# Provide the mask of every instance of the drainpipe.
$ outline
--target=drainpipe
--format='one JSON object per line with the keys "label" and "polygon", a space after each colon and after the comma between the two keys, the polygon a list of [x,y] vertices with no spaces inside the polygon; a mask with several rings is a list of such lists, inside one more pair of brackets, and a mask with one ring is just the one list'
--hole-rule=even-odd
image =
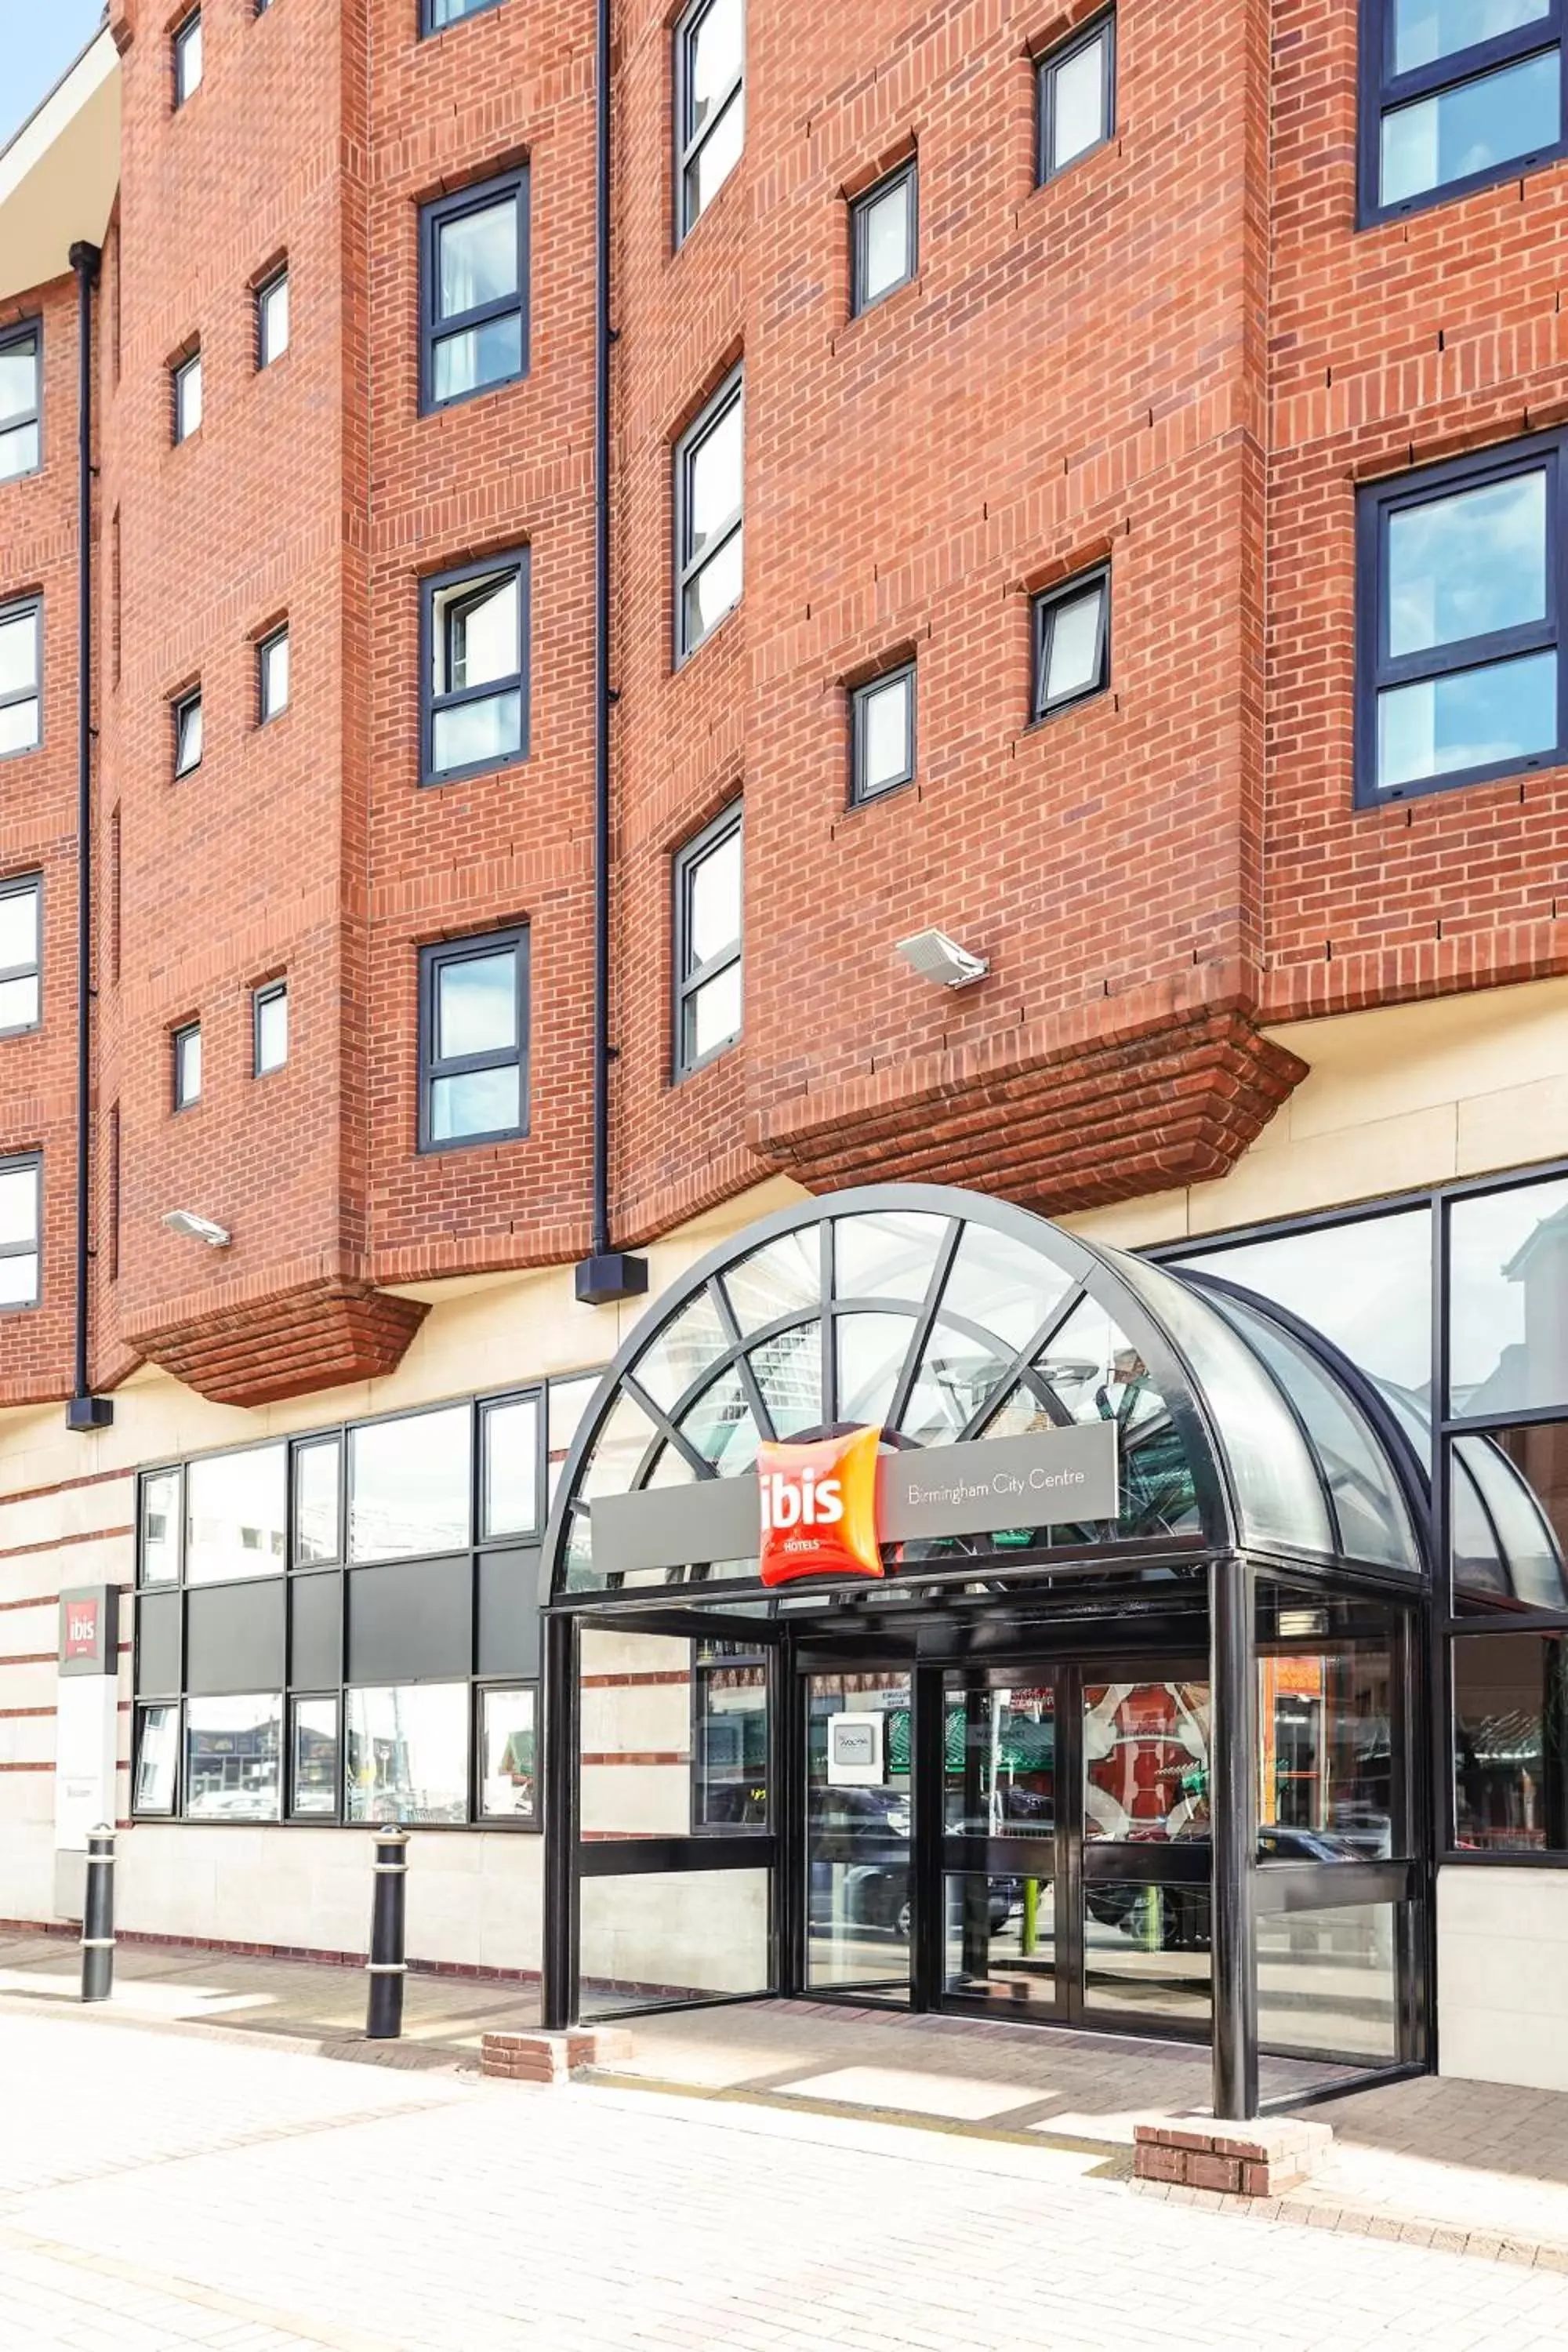
{"label": "drainpipe", "polygon": [[611,882],[610,722],[616,698],[609,676],[611,604],[610,517],[610,352],[615,334],[611,325],[611,0],[596,0],[596,260],[595,467],[595,713],[593,1194],[591,1254],[575,1266],[575,1292],[579,1302],[598,1306],[647,1293],[648,1278],[647,1260],[614,1250],[611,1238],[609,1091],[614,1050],[608,1038],[611,973],[610,886]]}
{"label": "drainpipe", "polygon": [[79,300],[78,797],[77,846],[78,881],[77,1121],[74,1372],[72,1394],[67,1407],[67,1427],[84,1433],[112,1424],[113,1402],[89,1393],[88,1350],[89,1242],[90,1064],[92,988],[91,892],[91,684],[92,617],[91,525],[93,466],[91,450],[92,297],[101,258],[99,247],[78,241],[69,249],[69,261],[77,278]]}

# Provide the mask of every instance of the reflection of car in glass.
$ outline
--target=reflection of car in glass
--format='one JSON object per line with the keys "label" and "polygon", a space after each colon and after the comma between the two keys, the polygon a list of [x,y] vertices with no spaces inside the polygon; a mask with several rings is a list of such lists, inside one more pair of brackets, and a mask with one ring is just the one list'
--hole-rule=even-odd
{"label": "reflection of car in glass", "polygon": [[1332,1835],[1354,1851],[1359,1859],[1385,1860],[1393,1854],[1393,1825],[1389,1813],[1371,1805],[1348,1802],[1335,1807]]}
{"label": "reflection of car in glass", "polygon": [[[1210,1893],[1205,1885],[1160,1885],[1089,1882],[1085,1888],[1085,1901],[1091,1916],[1103,1925],[1115,1927],[1145,1948],[1207,1949],[1210,1937]],[[1274,1825],[1259,1831],[1257,1852],[1259,1862],[1346,1863],[1365,1858],[1347,1838],[1331,1833]],[[1179,1843],[1185,1852],[1199,1847],[1206,1856],[1212,1842],[1207,1836],[1150,1843]]]}
{"label": "reflection of car in glass", "polygon": [[[824,1856],[814,1850],[809,1876],[809,1909],[812,1927],[826,1927],[835,1916],[837,1891],[849,1920],[907,1940],[911,1927],[910,1873],[898,1848],[907,1848],[911,1824],[909,1795],[895,1789],[814,1786],[809,1790],[808,1813],[814,1849],[821,1842],[863,1843],[868,1850],[880,1843],[886,1850],[862,1862],[847,1853]],[[987,1882],[990,1933],[1001,1933],[1020,1896],[1016,1879],[994,1877]]]}

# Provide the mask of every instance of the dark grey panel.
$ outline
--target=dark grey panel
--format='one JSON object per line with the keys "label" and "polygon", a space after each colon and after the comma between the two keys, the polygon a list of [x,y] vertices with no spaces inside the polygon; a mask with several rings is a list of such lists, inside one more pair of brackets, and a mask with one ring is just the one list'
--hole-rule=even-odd
{"label": "dark grey panel", "polygon": [[178,1696],[181,1686],[180,1633],[182,1595],[176,1591],[141,1593],[136,1603],[136,1687],[138,1694],[153,1696]]}
{"label": "dark grey panel", "polygon": [[454,1559],[398,1562],[351,1571],[349,1580],[347,1681],[372,1685],[468,1675],[472,1666],[472,1570],[468,1556]]}
{"label": "dark grey panel", "polygon": [[193,1695],[271,1692],[282,1689],[284,1672],[285,1580],[281,1575],[258,1581],[204,1588],[187,1594],[186,1690]]}
{"label": "dark grey panel", "polygon": [[489,1551],[480,1555],[479,1564],[478,1670],[481,1675],[536,1675],[540,1670],[539,1594],[540,1552],[535,1549]]}
{"label": "dark grey panel", "polygon": [[341,1683],[342,1646],[342,1580],[336,1570],[328,1573],[298,1575],[291,1581],[291,1612],[290,1684],[299,1690],[330,1689]]}

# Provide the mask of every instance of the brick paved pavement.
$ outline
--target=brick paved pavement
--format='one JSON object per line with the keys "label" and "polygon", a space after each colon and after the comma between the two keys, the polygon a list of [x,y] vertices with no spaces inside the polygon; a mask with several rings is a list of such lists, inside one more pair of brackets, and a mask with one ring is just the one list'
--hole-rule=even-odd
{"label": "brick paved pavement", "polygon": [[679,2098],[646,2089],[531,2090],[448,2074],[384,2072],[277,2048],[15,2013],[0,2017],[0,2346],[4,2352],[163,2352],[195,2345],[238,2352],[1014,2352],[1044,2343],[1080,2352],[1155,2339],[1165,2352],[1234,2346],[1495,2347],[1531,2352],[1568,2343],[1568,2273],[1162,2203],[1100,2176],[1098,2156],[795,2110]]}

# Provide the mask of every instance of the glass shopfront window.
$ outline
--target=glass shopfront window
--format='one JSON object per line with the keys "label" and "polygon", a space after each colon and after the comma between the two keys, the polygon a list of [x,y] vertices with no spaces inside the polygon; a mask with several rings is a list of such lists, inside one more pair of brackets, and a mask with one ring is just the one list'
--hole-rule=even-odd
{"label": "glass shopfront window", "polygon": [[1568,1631],[1545,1633],[1501,1633],[1457,1638],[1452,1644],[1455,1838],[1458,1849],[1474,1853],[1568,1853]]}
{"label": "glass shopfront window", "polygon": [[765,1660],[739,1643],[721,1642],[697,1644],[693,1664],[694,1761],[692,1827],[697,1830],[731,1832],[765,1827],[769,1819],[768,1681]]}
{"label": "glass shopfront window", "polygon": [[188,1820],[277,1821],[280,1808],[282,1698],[279,1693],[224,1696],[193,1697],[186,1702],[184,1813]]}
{"label": "glass shopfront window", "polygon": [[170,1815],[174,1811],[179,1741],[179,1707],[170,1702],[137,1709],[137,1739],[133,1811],[143,1815]]}
{"label": "glass shopfront window", "polygon": [[1258,1859],[1308,1863],[1380,1861],[1409,1852],[1396,1625],[1394,1609],[1373,1601],[1343,1601],[1266,1581],[1260,1591],[1258,1636]]}
{"label": "glass shopfront window", "polygon": [[180,1572],[182,1511],[182,1472],[177,1468],[146,1474],[142,1480],[140,1544],[140,1583],[150,1587],[179,1582]]}
{"label": "glass shopfront window", "polygon": [[479,1770],[480,1813],[488,1820],[535,1820],[538,1814],[537,1695],[532,1687],[488,1688],[480,1693]]}
{"label": "glass shopfront window", "polygon": [[347,1813],[353,1822],[461,1823],[468,1815],[468,1695],[465,1685],[451,1683],[350,1689],[347,1694]]}
{"label": "glass shopfront window", "polygon": [[339,1807],[339,1704],[336,1696],[296,1699],[292,1704],[290,1812],[295,1818],[336,1818]]}
{"label": "glass shopfront window", "polygon": [[335,1436],[295,1447],[294,1562],[300,1566],[336,1563],[341,1558],[342,1440]]}
{"label": "glass shopfront window", "polygon": [[350,1559],[357,1562],[386,1560],[455,1552],[469,1542],[471,1411],[462,1404],[356,1426],[350,1431]]}
{"label": "glass shopfront window", "polygon": [[1568,1179],[1556,1182],[1504,1189],[1455,1201],[1449,1210],[1450,1354],[1450,1411],[1469,1417],[1568,1405]]}
{"label": "glass shopfront window", "polygon": [[186,1581],[195,1586],[280,1572],[285,1561],[286,1454],[280,1444],[195,1459],[186,1468]]}
{"label": "glass shopfront window", "polygon": [[1456,1610],[1568,1611],[1568,1420],[1458,1434],[1450,1446],[1450,1543]]}

